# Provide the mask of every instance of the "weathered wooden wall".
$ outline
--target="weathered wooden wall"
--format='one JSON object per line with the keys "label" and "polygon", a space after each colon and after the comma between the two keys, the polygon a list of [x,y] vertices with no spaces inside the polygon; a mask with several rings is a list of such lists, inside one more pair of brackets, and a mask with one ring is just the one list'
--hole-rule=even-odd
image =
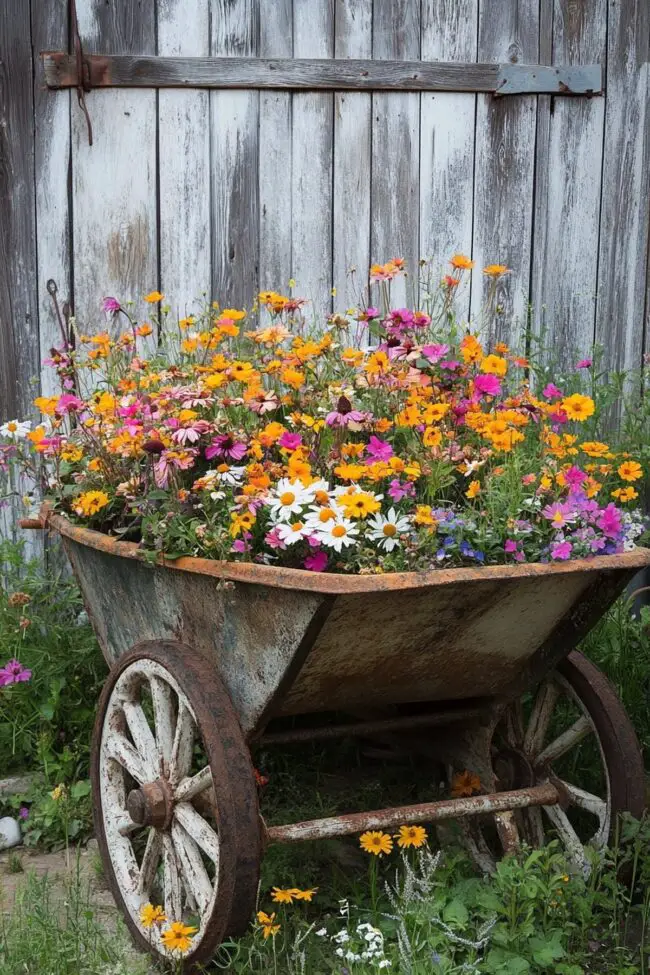
{"label": "weathered wooden wall", "polygon": [[[154,287],[168,294],[181,315],[204,290],[225,304],[247,304],[258,287],[286,288],[290,277],[317,308],[346,308],[359,296],[369,263],[402,255],[413,270],[422,256],[442,262],[456,249],[474,255],[478,266],[498,260],[514,269],[499,289],[502,311],[492,329],[500,339],[520,337],[530,302],[555,351],[602,341],[610,365],[636,367],[650,346],[648,256],[650,153],[650,5],[647,0],[115,0],[76,0],[81,34],[87,53],[389,59],[575,64],[601,63],[606,81],[606,97],[590,99],[527,95],[502,98],[470,93],[229,91],[128,89],[95,91],[86,96],[95,135],[91,148],[74,92],[45,90],[39,50],[68,49],[68,0],[5,0],[0,11],[0,410],[3,416],[28,413],[41,362],[58,334],[45,283],[51,276],[87,329],[104,325],[99,303],[106,294],[137,302]],[[487,286],[479,272],[462,300],[463,313],[477,315]],[[395,303],[414,299],[412,278],[397,288]]]}

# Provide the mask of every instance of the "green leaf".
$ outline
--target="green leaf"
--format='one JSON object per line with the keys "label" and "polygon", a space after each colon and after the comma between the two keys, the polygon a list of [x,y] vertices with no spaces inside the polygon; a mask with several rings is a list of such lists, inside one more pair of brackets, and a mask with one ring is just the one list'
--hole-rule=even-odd
{"label": "green leaf", "polygon": [[469,913],[464,903],[456,898],[447,904],[443,910],[442,916],[445,923],[463,928],[466,926],[469,918]]}
{"label": "green leaf", "polygon": [[538,965],[545,967],[549,967],[557,960],[565,956],[566,952],[559,940],[560,936],[558,933],[554,933],[551,938],[543,939],[536,937],[530,939],[529,946],[532,951],[533,961]]}
{"label": "green leaf", "polygon": [[91,785],[89,780],[80,780],[73,784],[70,790],[70,794],[73,799],[80,799],[89,795],[91,790]]}

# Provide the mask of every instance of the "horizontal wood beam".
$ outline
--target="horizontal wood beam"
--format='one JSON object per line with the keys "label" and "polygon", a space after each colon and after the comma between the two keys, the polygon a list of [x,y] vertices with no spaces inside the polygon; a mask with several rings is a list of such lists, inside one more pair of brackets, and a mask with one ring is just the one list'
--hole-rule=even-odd
{"label": "horizontal wood beam", "polygon": [[[566,94],[599,94],[601,90],[601,70],[599,65],[581,66],[558,66],[379,60],[319,59],[207,58],[110,55],[84,56],[84,88],[116,87],[246,89],[317,90],[486,92],[498,95],[527,93]],[[43,52],[42,56],[47,86],[53,89],[78,87],[76,57],[62,52]]]}

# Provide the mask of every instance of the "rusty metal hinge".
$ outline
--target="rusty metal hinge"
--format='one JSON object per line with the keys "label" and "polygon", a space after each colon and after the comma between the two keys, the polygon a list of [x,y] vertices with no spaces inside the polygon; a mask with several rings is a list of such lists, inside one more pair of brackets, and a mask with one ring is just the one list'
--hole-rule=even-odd
{"label": "rusty metal hinge", "polygon": [[87,125],[89,146],[93,146],[93,134],[91,121],[86,103],[85,94],[91,90],[90,69],[88,60],[84,55],[79,29],[75,0],[70,0],[70,19],[77,73],[77,93],[78,103],[85,117]]}

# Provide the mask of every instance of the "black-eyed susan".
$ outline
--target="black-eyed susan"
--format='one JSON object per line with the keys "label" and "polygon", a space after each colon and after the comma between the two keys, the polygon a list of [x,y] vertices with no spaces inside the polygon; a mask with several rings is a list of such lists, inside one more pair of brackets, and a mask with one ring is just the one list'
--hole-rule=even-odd
{"label": "black-eyed susan", "polygon": [[403,849],[412,847],[419,848],[426,844],[428,839],[428,835],[424,827],[416,825],[402,825],[399,829],[398,833],[394,836],[399,847]]}
{"label": "black-eyed susan", "polygon": [[393,838],[388,834],[381,831],[366,831],[361,835],[359,840],[361,848],[365,852],[377,856],[390,854],[393,848]]}
{"label": "black-eyed susan", "polygon": [[161,941],[166,950],[183,954],[187,952],[191,946],[193,937],[199,929],[197,927],[189,926],[181,922],[174,922],[161,933]]}

